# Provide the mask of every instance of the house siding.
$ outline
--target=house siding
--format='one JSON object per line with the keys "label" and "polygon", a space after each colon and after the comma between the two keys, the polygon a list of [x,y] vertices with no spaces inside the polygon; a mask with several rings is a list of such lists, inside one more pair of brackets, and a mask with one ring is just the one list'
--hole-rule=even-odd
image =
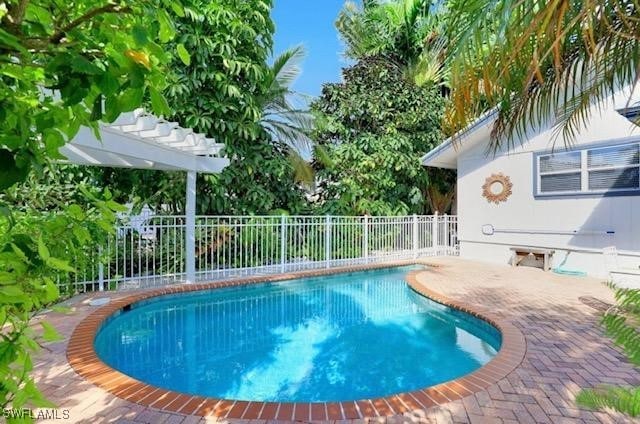
{"label": "house siding", "polygon": [[[563,137],[555,137],[553,128],[529,135],[524,142],[516,141],[514,147],[487,154],[489,139],[485,136],[473,148],[460,153],[458,157],[458,207],[461,256],[466,258],[505,264],[510,263],[511,254],[509,246],[532,246],[552,248],[556,250],[553,260],[553,266],[582,271],[594,276],[603,277],[607,276],[607,267],[601,249],[607,246],[616,246],[619,251],[620,266],[640,266],[640,195],[601,195],[554,197],[536,197],[534,191],[534,155],[544,151],[563,149],[565,144]],[[592,145],[613,144],[640,141],[640,130],[619,114],[612,106],[591,116],[589,126],[581,129],[571,149],[584,148]],[[482,195],[482,186],[486,178],[495,173],[502,173],[510,177],[513,187],[513,193],[505,203],[496,204],[489,203]],[[483,235],[482,226],[491,223],[496,229],[528,231],[532,233],[496,233],[492,235]],[[540,234],[535,231],[555,232],[580,231],[613,231],[614,234],[569,235],[565,234]]]}

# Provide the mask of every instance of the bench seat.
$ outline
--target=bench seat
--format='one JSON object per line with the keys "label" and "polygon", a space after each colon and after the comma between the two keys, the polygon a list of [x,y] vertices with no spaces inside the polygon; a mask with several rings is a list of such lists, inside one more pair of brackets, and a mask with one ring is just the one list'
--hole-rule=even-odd
{"label": "bench seat", "polygon": [[522,247],[515,246],[510,248],[512,252],[512,266],[517,266],[526,258],[531,255],[538,259],[543,259],[543,267],[544,271],[549,271],[551,268],[551,262],[553,255],[556,251],[549,249]]}

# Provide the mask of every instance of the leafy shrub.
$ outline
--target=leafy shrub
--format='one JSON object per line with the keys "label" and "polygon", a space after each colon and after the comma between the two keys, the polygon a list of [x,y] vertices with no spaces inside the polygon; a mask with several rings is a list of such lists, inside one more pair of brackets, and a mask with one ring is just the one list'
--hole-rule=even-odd
{"label": "leafy shrub", "polygon": [[[615,290],[615,298],[617,302],[617,306],[610,308],[602,318],[602,322],[608,335],[613,338],[614,342],[623,349],[631,362],[636,365],[640,365],[640,290],[617,288],[612,285]],[[595,409],[610,408],[637,418],[640,414],[640,387],[627,387],[599,386],[594,389],[584,390],[577,396],[577,403]]]}

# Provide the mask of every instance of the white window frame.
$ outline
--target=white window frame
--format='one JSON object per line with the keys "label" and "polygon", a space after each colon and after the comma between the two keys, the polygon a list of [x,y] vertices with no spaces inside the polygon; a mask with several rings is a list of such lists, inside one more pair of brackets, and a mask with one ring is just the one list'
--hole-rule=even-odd
{"label": "white window frame", "polygon": [[[589,173],[592,171],[599,171],[619,169],[638,168],[640,174],[640,163],[632,165],[600,166],[588,167],[588,153],[594,151],[616,148],[625,148],[634,145],[640,149],[640,142],[608,145],[577,150],[571,150],[554,153],[540,154],[536,156],[535,163],[535,170],[536,185],[535,196],[545,197],[546,196],[564,196],[598,194],[640,193],[640,180],[638,187],[634,188],[601,189],[593,190],[589,190]],[[542,176],[552,175],[573,174],[581,174],[581,190],[550,191],[542,192]],[[541,172],[540,168],[541,159],[547,157],[567,153],[574,153],[579,152],[581,156],[581,167],[573,169],[557,171]]]}

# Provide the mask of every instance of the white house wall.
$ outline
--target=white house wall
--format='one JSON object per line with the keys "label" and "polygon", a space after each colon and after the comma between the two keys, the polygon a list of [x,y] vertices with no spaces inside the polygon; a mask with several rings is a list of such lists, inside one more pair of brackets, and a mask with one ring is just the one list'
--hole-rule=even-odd
{"label": "white house wall", "polygon": [[[553,129],[536,134],[524,144],[512,148],[510,152],[502,151],[495,156],[485,152],[489,141],[484,135],[481,143],[474,143],[476,147],[460,153],[458,157],[458,195],[459,235],[462,257],[504,264],[510,263],[510,246],[533,246],[555,248],[554,265],[569,269],[583,271],[595,276],[605,276],[607,272],[601,249],[607,246],[618,246],[620,266],[640,266],[640,196],[601,197],[534,198],[534,182],[533,167],[534,153],[546,151],[552,148],[554,139],[557,149],[563,146],[563,139],[554,138]],[[589,127],[584,129],[577,138],[574,146],[583,147],[588,144],[605,143],[616,144],[615,140],[635,138],[640,142],[640,130],[610,107],[600,114],[592,116]],[[505,203],[491,204],[482,195],[482,184],[491,174],[500,172],[510,177],[513,187],[513,193]],[[537,230],[565,232],[574,230],[615,231],[615,235],[584,235],[536,234]],[[481,227],[486,224],[490,224],[497,229],[532,231],[526,234],[500,233],[484,235]]]}

